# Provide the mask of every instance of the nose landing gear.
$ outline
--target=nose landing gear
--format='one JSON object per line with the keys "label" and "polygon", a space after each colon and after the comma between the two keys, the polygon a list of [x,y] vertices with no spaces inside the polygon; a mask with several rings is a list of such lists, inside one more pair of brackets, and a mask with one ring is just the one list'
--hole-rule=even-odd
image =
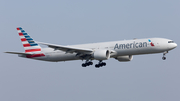
{"label": "nose landing gear", "polygon": [[166,60],[166,57],[163,56],[162,59],[165,60]]}
{"label": "nose landing gear", "polygon": [[166,59],[165,55],[169,52],[167,51],[166,50],[163,54],[163,55],[162,59],[165,60],[166,60]]}

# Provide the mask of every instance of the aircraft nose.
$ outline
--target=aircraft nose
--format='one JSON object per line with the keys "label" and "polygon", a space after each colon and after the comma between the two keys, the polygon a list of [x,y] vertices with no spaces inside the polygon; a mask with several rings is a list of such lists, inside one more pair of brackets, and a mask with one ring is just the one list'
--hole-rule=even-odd
{"label": "aircraft nose", "polygon": [[172,49],[173,49],[177,47],[177,45],[178,44],[174,43],[171,45]]}
{"label": "aircraft nose", "polygon": [[174,48],[178,47],[177,46],[177,44],[175,42]]}

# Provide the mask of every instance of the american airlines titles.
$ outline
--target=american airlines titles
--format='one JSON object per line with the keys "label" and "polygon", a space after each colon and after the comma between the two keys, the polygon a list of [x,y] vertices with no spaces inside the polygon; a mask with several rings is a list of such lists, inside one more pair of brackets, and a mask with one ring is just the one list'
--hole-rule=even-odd
{"label": "american airlines titles", "polygon": [[119,44],[117,43],[114,48],[115,49],[124,49],[137,48],[147,47],[147,42],[140,42],[136,43],[135,41],[132,43],[123,44]]}

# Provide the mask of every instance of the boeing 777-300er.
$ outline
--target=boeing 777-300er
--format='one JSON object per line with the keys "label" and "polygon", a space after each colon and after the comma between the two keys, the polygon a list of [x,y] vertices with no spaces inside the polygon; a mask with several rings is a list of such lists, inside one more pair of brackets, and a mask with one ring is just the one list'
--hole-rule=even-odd
{"label": "boeing 777-300er", "polygon": [[[97,60],[100,62],[94,66],[97,68],[107,65],[106,64],[103,60],[108,60],[109,58],[113,58],[121,62],[130,61],[133,59],[133,55],[149,54],[156,53],[163,53],[163,55],[162,59],[164,60],[166,59],[165,55],[171,50],[177,47],[177,44],[173,41],[169,39],[161,38],[149,38],[141,39],[125,40],[121,41],[105,42],[97,43],[85,44],[77,45],[65,46],[40,42],[37,42],[32,39],[21,27],[18,27],[17,30],[24,48],[26,52],[6,52],[4,53],[18,54],[19,57],[22,57],[32,59],[47,61],[56,62],[60,61],[81,60],[85,60],[85,63],[82,64],[82,68],[93,64],[92,60]],[[37,44],[41,44],[49,46],[47,47],[49,48],[42,48]]]}

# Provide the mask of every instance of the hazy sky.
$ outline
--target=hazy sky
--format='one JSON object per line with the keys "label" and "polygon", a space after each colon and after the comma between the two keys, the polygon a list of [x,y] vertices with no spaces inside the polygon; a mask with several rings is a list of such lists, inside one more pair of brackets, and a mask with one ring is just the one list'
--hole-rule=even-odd
{"label": "hazy sky", "polygon": [[[167,54],[167,61],[162,60],[162,54],[158,54],[134,56],[134,59],[130,62],[119,62],[114,59],[110,59],[106,62],[108,66],[97,69],[93,65],[86,68],[81,67],[82,61],[61,62],[55,63],[32,60],[20,58],[16,55],[5,54],[4,51],[15,51],[24,52],[20,39],[16,30],[16,27],[23,27],[28,34],[35,40],[50,43],[62,45],[69,45],[85,43],[90,43],[122,40],[127,39],[140,38],[161,37],[174,40],[180,46],[180,0],[62,0],[10,0],[0,0],[0,33],[1,37],[0,44],[0,65],[0,101],[180,101],[180,59],[179,46]],[[94,61],[96,64],[98,61]]]}

